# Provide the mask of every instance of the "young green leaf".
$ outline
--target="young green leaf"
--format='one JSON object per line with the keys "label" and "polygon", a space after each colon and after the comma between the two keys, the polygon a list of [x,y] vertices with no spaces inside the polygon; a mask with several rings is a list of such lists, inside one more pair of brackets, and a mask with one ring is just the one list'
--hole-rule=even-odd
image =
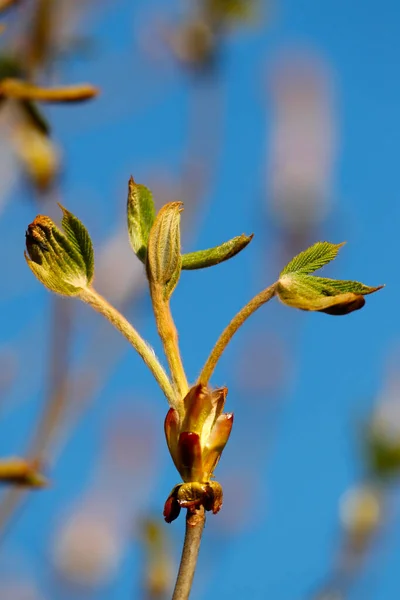
{"label": "young green leaf", "polygon": [[218,246],[204,250],[197,251],[190,253],[182,254],[182,269],[191,270],[204,268],[216,265],[229,259],[236,255],[248,245],[252,239],[254,235],[248,236],[242,234]]}
{"label": "young green leaf", "polygon": [[58,229],[50,218],[39,214],[28,227],[26,234],[26,248],[25,257],[29,267],[37,278],[50,290],[61,295],[73,296],[78,294],[80,290],[89,286],[93,278],[94,263],[92,242],[86,229],[80,221],[70,213],[61,207],[64,213],[62,224],[65,233]]}
{"label": "young green leaf", "polygon": [[294,273],[305,274],[309,274],[321,268],[328,263],[335,259],[338,253],[339,249],[343,246],[345,242],[339,244],[335,244],[327,242],[317,242],[312,246],[299,254],[292,259],[281,272],[280,276]]}
{"label": "young green leaf", "polygon": [[326,242],[319,242],[293,259],[282,272],[276,287],[276,292],[280,300],[285,304],[302,310],[323,312],[334,315],[343,315],[362,308],[366,302],[364,296],[376,292],[384,286],[370,287],[356,281],[329,279],[308,275],[336,257],[341,244],[337,245]]}
{"label": "young green leaf", "polygon": [[180,214],[183,209],[183,204],[180,202],[172,202],[164,206],[158,213],[149,235],[146,266],[147,270],[147,274],[151,285],[162,285],[164,292],[164,298],[168,299],[172,293],[180,277],[181,267],[182,262],[180,248]]}
{"label": "young green leaf", "polygon": [[151,191],[143,185],[136,183],[132,176],[129,181],[128,188],[127,217],[128,231],[131,245],[135,253],[142,262],[146,262],[147,247],[150,231],[155,219],[155,208]]}
{"label": "young green leaf", "polygon": [[84,262],[86,270],[87,279],[89,283],[92,281],[94,273],[94,254],[92,242],[87,230],[83,225],[80,220],[76,218],[73,214],[66,209],[60,204],[58,204],[63,213],[62,223],[61,224],[66,236],[77,252],[82,258]]}

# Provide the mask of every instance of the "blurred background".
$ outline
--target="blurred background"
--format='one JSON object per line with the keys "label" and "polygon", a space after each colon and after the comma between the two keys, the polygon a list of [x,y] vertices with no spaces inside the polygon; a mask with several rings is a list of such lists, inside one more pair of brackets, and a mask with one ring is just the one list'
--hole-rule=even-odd
{"label": "blurred background", "polygon": [[[33,278],[23,258],[25,228],[39,212],[59,219],[58,200],[86,224],[96,247],[96,288],[123,312],[161,355],[142,266],[130,248],[124,219],[129,175],[152,189],[158,207],[170,200],[183,200],[182,234],[184,252],[213,246],[241,233],[256,234],[250,246],[234,259],[215,268],[183,273],[172,303],[188,377],[194,381],[220,332],[236,312],[256,293],[274,281],[286,260],[315,241],[349,242],[324,275],[388,286],[359,311],[341,318],[290,310],[274,301],[256,313],[230,344],[215,373],[212,384],[228,386],[227,410],[235,412],[235,428],[215,475],[225,491],[222,513],[208,518],[191,598],[303,600],[390,600],[399,596],[400,480],[400,331],[395,309],[400,287],[398,279],[400,80],[398,71],[400,11],[397,1],[373,2],[225,0],[139,0],[135,1],[0,0],[0,235],[3,256],[0,301],[0,455],[42,460],[50,483],[43,491],[3,486],[0,498],[0,600],[169,599],[182,545],[184,517],[167,526],[162,519],[163,502],[179,479],[167,451],[162,427],[168,405],[141,360],[110,325],[77,301],[53,297]],[[2,81],[10,76],[45,88],[87,82],[99,88],[99,96],[82,103],[38,103],[12,98],[1,92]]]}

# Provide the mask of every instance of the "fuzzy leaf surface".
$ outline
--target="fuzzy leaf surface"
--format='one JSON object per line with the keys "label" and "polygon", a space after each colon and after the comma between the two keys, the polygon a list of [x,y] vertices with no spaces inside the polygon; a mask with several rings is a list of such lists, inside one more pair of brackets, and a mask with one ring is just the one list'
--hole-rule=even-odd
{"label": "fuzzy leaf surface", "polygon": [[151,191],[143,185],[136,183],[132,177],[129,180],[128,190],[127,217],[128,231],[131,245],[135,253],[142,262],[146,261],[147,248],[150,231],[155,220],[155,207]]}
{"label": "fuzzy leaf surface", "polygon": [[249,236],[242,234],[216,247],[184,254],[182,256],[182,269],[189,270],[199,269],[214,266],[231,258],[240,252],[249,244],[253,237],[253,235]]}
{"label": "fuzzy leaf surface", "polygon": [[281,272],[280,276],[294,273],[307,275],[321,268],[336,258],[340,248],[344,245],[344,243],[336,244],[328,242],[317,242],[312,246],[299,254],[292,259]]}

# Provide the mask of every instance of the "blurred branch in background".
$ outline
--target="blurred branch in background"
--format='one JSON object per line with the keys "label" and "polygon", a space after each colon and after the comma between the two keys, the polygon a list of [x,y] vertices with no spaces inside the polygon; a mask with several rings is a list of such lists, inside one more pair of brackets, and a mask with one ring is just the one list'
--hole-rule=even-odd
{"label": "blurred branch in background", "polygon": [[132,541],[132,535],[137,540],[140,536],[141,525],[153,492],[159,460],[159,446],[152,412],[144,410],[142,406],[133,410],[126,404],[118,413],[113,415],[107,424],[105,443],[101,444],[101,452],[91,474],[91,479],[78,502],[68,512],[68,516],[61,515],[52,540],[52,552],[55,569],[72,594],[75,588],[88,592],[104,586],[114,578],[127,547]]}
{"label": "blurred branch in background", "polygon": [[21,10],[14,16],[11,12],[10,17],[15,17],[10,28],[1,39],[0,62],[0,97],[1,129],[25,174],[42,199],[44,192],[53,186],[60,169],[59,154],[56,145],[51,138],[51,128],[49,123],[36,102],[80,102],[94,97],[99,91],[91,84],[48,87],[49,68],[54,66],[58,56],[60,45],[64,42],[66,26],[75,18],[75,12],[81,12],[81,8],[61,0],[36,0],[30,3],[21,0]]}
{"label": "blurred branch in background", "polygon": [[229,30],[245,23],[256,22],[257,2],[253,0],[199,0],[191,5],[195,8],[190,7],[187,15],[179,26],[171,31],[168,36],[171,47],[178,60],[185,66],[193,71],[206,72],[215,68],[219,59],[224,38]]}
{"label": "blurred branch in background", "polygon": [[374,409],[363,431],[362,441],[363,445],[364,479],[358,484],[346,491],[340,500],[339,512],[342,529],[342,538],[336,562],[330,575],[317,593],[312,596],[312,600],[345,600],[356,585],[371,554],[377,555],[382,548],[383,540],[390,532],[390,525],[398,511],[393,510],[392,496],[395,490],[399,491],[400,479],[400,382],[397,371],[397,363],[392,368]]}
{"label": "blurred branch in background", "polygon": [[[27,451],[31,461],[35,461],[40,465],[48,466],[48,462],[52,462],[51,451],[52,446],[57,439],[60,432],[59,430],[63,421],[69,395],[69,364],[71,344],[72,311],[73,306],[62,298],[56,296],[52,298],[51,307],[52,313],[49,330],[50,338],[48,347],[49,351],[48,363],[49,367],[48,376],[48,386],[43,413],[32,441],[31,446]],[[12,517],[25,496],[27,492],[21,489],[10,489],[0,502],[0,537],[3,538],[12,522]]]}
{"label": "blurred branch in background", "polygon": [[[50,37],[55,36],[53,19],[56,2],[45,0],[39,0],[30,6],[32,12],[28,10],[17,24],[20,28],[20,38],[13,36],[11,41],[5,40],[12,47],[0,55],[0,109],[2,113],[7,109],[5,124],[6,134],[30,177],[30,181],[37,192],[37,198],[42,200],[44,192],[53,185],[58,173],[58,157],[54,146],[49,138],[50,127],[33,101],[58,101],[81,100],[91,98],[97,93],[92,86],[60,88],[50,90],[35,86],[31,81],[45,71],[53,59],[54,46],[50,42]],[[31,461],[39,465],[48,464],[50,449],[59,432],[63,420],[68,398],[69,360],[71,345],[72,307],[61,298],[53,297],[52,302],[52,316],[50,324],[48,387],[46,393],[46,401],[41,419],[28,452]],[[25,491],[21,489],[11,489],[4,496],[0,505],[0,523],[1,537],[5,534],[14,514],[24,497]]]}
{"label": "blurred branch in background", "polygon": [[171,556],[171,545],[167,535],[165,524],[160,518],[149,518],[143,519],[142,526],[143,564],[143,585],[144,595],[143,600],[167,600],[171,593],[175,568]]}
{"label": "blurred branch in background", "polygon": [[268,214],[272,216],[278,228],[280,243],[283,247],[283,263],[301,248],[308,245],[311,240],[318,238],[318,230],[330,212],[334,194],[332,187],[332,175],[335,162],[336,132],[336,119],[335,102],[332,77],[327,66],[318,55],[299,48],[282,51],[274,61],[269,70],[268,87],[272,117],[268,119],[272,126],[271,143],[267,165],[267,192]]}

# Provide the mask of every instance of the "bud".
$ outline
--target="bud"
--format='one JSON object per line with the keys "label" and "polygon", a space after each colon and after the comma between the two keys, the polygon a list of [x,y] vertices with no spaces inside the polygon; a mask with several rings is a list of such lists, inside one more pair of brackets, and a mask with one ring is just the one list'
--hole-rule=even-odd
{"label": "bud", "polygon": [[14,457],[12,458],[0,459],[0,483],[33,488],[40,488],[46,486],[47,482],[46,478],[39,472],[39,465],[37,461],[28,461],[25,459]]}
{"label": "bud", "polygon": [[222,413],[227,393],[227,387],[211,391],[205,386],[198,384],[192,388],[184,399],[184,416],[180,418],[178,412],[171,408],[167,414],[165,422],[165,432],[168,446],[172,459],[184,482],[199,482],[204,483],[209,481],[229,438],[233,422],[233,413]]}
{"label": "bud", "polygon": [[243,250],[250,242],[253,238],[253,235],[247,236],[242,234],[218,246],[208,249],[185,254],[182,255],[182,269],[191,270],[204,268],[216,265],[231,258]]}
{"label": "bud", "polygon": [[218,482],[214,481],[205,483],[193,482],[180,484],[174,487],[167,500],[164,507],[164,517],[166,522],[170,523],[178,517],[182,508],[193,511],[203,506],[206,511],[211,511],[216,515],[221,508],[223,501],[223,493],[222,488]]}
{"label": "bud", "polygon": [[150,231],[148,243],[147,260],[147,272],[150,284],[163,286],[164,294],[164,298],[168,299],[171,295],[178,282],[180,275],[182,262],[180,248],[180,214],[183,209],[183,203],[179,202],[174,202],[165,205],[159,212]]}
{"label": "bud", "polygon": [[155,219],[155,209],[151,191],[143,185],[136,183],[132,176],[129,181],[128,188],[127,217],[128,229],[131,246],[139,259],[143,262],[146,260],[147,248],[150,231]]}
{"label": "bud", "polygon": [[94,259],[92,242],[86,229],[83,225],[75,216],[60,205],[63,212],[62,227],[64,231],[59,230],[50,218],[39,214],[28,227],[26,234],[26,247],[25,258],[31,270],[43,285],[52,291],[67,296],[77,295],[81,289],[89,286],[93,278],[94,270]]}

